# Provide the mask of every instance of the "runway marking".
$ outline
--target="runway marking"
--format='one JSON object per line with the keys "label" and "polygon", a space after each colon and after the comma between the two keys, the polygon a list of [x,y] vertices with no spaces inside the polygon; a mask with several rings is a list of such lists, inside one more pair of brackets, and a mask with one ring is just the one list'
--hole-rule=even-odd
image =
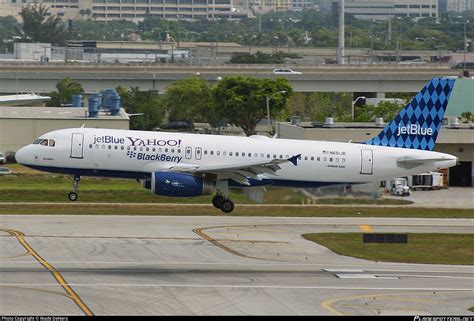
{"label": "runway marking", "polygon": [[226,228],[225,226],[218,226],[220,227],[216,227],[198,228],[193,230],[195,233],[211,243],[216,246],[231,254],[242,257],[252,259],[260,260],[273,261],[284,262],[288,262],[290,261],[276,259],[272,259],[255,257],[246,255],[227,246],[221,243],[207,234],[202,231],[205,229]]}
{"label": "runway marking", "polygon": [[367,233],[373,233],[373,227],[372,229],[371,225],[359,225],[359,229],[360,228],[362,232]]}
{"label": "runway marking", "polygon": [[[381,293],[383,294],[369,294],[343,297],[327,300],[321,303],[321,306],[328,310],[334,314],[340,316],[344,316],[345,314],[335,308],[333,304],[340,301],[344,301],[358,299],[374,297],[388,297],[402,295],[411,295],[414,293],[391,293],[387,294]],[[408,291],[406,290],[421,291],[439,291],[441,290],[429,289],[418,289],[418,290],[407,288],[400,288],[397,290],[401,290]],[[434,301],[433,299],[432,303],[437,303],[448,304],[444,301]],[[387,290],[387,288],[380,288],[377,290]],[[413,298],[414,302],[418,302],[416,298]],[[403,297],[406,300],[411,298]],[[458,291],[453,289],[452,291]],[[445,291],[451,291],[450,289]]]}
{"label": "runway marking", "polygon": [[92,312],[66,281],[60,273],[51,265],[45,260],[25,241],[23,233],[18,231],[7,229],[1,229],[1,231],[4,231],[15,237],[26,250],[44,267],[49,270],[58,283],[60,284],[70,297],[86,315],[91,316],[95,315]]}

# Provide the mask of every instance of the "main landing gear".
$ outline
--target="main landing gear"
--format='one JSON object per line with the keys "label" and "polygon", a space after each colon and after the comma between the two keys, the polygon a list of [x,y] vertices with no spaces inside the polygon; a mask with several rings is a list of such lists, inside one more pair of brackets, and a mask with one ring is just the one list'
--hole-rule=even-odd
{"label": "main landing gear", "polygon": [[213,206],[220,209],[225,213],[230,213],[233,211],[234,207],[234,203],[230,200],[219,194],[218,194],[213,197],[212,202]]}
{"label": "main landing gear", "polygon": [[73,192],[69,193],[68,196],[69,200],[72,201],[76,201],[78,197],[77,192],[79,187],[80,177],[79,175],[75,175],[74,178],[73,188]]}

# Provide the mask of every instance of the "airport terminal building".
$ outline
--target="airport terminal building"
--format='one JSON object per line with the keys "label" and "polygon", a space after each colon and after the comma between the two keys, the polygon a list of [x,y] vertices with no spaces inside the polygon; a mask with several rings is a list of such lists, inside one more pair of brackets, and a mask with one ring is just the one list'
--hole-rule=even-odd
{"label": "airport terminal building", "polygon": [[24,146],[30,144],[38,137],[45,133],[56,130],[83,126],[93,128],[129,129],[129,117],[123,108],[116,116],[101,114],[97,117],[88,117],[87,108],[69,107],[2,107],[0,110],[0,153],[15,152]]}

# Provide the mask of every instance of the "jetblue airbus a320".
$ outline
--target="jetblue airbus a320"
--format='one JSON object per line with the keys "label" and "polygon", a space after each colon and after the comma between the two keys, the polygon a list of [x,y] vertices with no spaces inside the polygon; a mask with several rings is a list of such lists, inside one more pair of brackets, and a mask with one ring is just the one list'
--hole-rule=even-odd
{"label": "jetblue airbus a320", "polygon": [[240,137],[158,132],[81,128],[64,129],[46,133],[17,152],[16,158],[19,163],[38,170],[74,175],[73,191],[69,195],[70,201],[76,201],[80,176],[95,176],[140,179],[144,187],[159,195],[182,197],[191,197],[203,195],[214,195],[213,205],[228,214],[235,208],[229,197],[229,187],[242,188],[250,199],[261,203],[266,186],[305,188],[313,188],[332,185],[347,185],[374,182],[455,166],[459,162],[455,156],[432,151],[435,143],[455,80],[451,78],[433,78],[425,86],[376,137],[361,143],[348,143],[279,139],[273,139],[262,136]]}

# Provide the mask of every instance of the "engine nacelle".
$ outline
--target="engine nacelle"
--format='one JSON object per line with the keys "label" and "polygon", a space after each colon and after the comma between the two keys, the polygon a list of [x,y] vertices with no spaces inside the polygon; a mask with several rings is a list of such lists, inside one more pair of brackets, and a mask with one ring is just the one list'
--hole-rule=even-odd
{"label": "engine nacelle", "polygon": [[205,195],[209,195],[213,193],[215,186],[215,182],[191,175],[171,172],[152,172],[151,188],[153,193],[157,195],[180,197],[191,197]]}

